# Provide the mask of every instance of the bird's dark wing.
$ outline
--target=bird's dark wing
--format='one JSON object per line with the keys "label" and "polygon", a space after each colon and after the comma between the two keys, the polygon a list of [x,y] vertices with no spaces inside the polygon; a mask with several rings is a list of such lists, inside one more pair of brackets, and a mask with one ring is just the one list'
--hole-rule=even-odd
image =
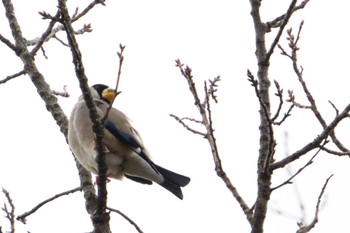
{"label": "bird's dark wing", "polygon": [[143,149],[139,143],[135,138],[133,135],[124,132],[118,129],[116,125],[110,120],[106,119],[104,123],[105,128],[115,137],[124,144],[128,146],[151,166],[158,174],[159,172],[155,165],[149,158],[145,153]]}

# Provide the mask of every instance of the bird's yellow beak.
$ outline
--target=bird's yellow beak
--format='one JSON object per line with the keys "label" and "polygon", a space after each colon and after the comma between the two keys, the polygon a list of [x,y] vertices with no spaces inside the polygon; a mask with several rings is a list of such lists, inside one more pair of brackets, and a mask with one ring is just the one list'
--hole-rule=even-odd
{"label": "bird's yellow beak", "polygon": [[111,88],[107,88],[105,89],[104,89],[102,93],[102,97],[106,99],[107,99],[110,103],[113,99],[117,94],[115,90]]}

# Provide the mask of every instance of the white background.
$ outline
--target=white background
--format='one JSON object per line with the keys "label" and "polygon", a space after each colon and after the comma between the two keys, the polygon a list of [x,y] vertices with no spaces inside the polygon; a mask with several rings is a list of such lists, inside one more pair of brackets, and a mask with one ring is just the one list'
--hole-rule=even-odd
{"label": "white background", "polygon": [[[203,81],[221,75],[218,95],[219,103],[213,107],[214,126],[224,168],[241,195],[251,207],[256,197],[256,161],[258,154],[259,125],[258,102],[253,89],[247,80],[246,72],[248,68],[255,74],[257,69],[255,57],[255,41],[249,1],[194,1],[156,1],[134,1],[106,1],[106,7],[98,6],[73,26],[78,29],[91,22],[93,31],[78,37],[86,71],[90,84],[101,83],[114,86],[118,68],[117,52],[121,43],[126,45],[120,88],[123,92],[114,104],[130,117],[141,134],[156,163],[174,171],[190,176],[192,181],[184,190],[185,199],[181,201],[157,185],[145,186],[129,181],[113,181],[108,184],[108,206],[121,210],[136,222],[144,232],[250,232],[250,228],[239,206],[220,179],[216,176],[209,146],[204,139],[187,131],[171,118],[169,114],[199,118],[186,82],[174,65],[177,58],[192,67],[198,90],[202,94]],[[58,193],[79,186],[79,180],[69,147],[36,91],[28,76],[22,76],[0,86],[0,103],[1,109],[0,185],[9,191],[16,207],[16,215],[29,210],[38,203]],[[348,66],[349,42],[348,15],[349,3],[337,0],[332,2],[320,1],[311,1],[305,9],[296,13],[287,27],[296,31],[301,20],[305,21],[300,43],[299,62],[304,68],[304,77],[327,123],[333,119],[335,112],[327,100],[331,100],[341,111],[350,101]],[[297,177],[294,184],[286,186],[272,194],[265,227],[265,232],[296,232],[298,219],[306,214],[306,224],[312,220],[318,195],[327,177],[334,174],[326,190],[318,223],[313,232],[348,232],[348,216],[346,210],[350,208],[348,183],[349,171],[349,159],[321,153],[313,164]],[[17,232],[88,232],[92,229],[89,217],[85,211],[82,193],[76,193],[49,203],[27,219],[27,225],[16,222]],[[38,68],[52,88],[59,91],[67,84],[71,98],[59,98],[59,102],[68,116],[80,93],[69,48],[52,39],[44,46],[48,59],[44,58],[40,51],[36,57]],[[287,150],[292,153],[315,138],[323,129],[309,110],[294,109],[291,117],[275,132],[277,143],[276,160],[283,159]],[[40,36],[50,22],[41,20],[38,10],[55,15],[57,2],[40,0],[23,1],[13,0],[17,16],[24,35],[28,40]],[[294,91],[298,102],[308,104],[294,73],[290,61],[276,50],[271,61],[270,79],[278,80],[285,93],[290,89]],[[3,43],[0,47],[1,60],[0,79],[22,70],[22,62]],[[288,7],[290,0],[262,1],[262,19],[267,22],[282,14]],[[118,215],[112,213],[111,228],[113,232],[136,232],[132,226]],[[349,123],[344,121],[336,132],[345,145],[350,146],[348,133]],[[3,7],[0,7],[0,33],[11,39]],[[286,169],[275,171],[272,186],[278,185],[289,177]],[[81,11],[90,1],[69,1],[71,14],[77,6]],[[308,161],[312,153],[304,159],[299,160],[290,168],[295,172]],[[276,110],[279,101],[274,97],[275,89],[271,86],[271,95],[273,102],[272,111]],[[5,218],[0,217],[0,225],[5,230],[9,230]],[[280,44],[288,51],[285,33]],[[275,30],[267,35],[268,45],[275,35]],[[61,31],[59,38],[65,41],[65,34]],[[304,206],[304,212],[300,210],[300,198]],[[0,194],[0,204],[6,200]],[[286,143],[285,132],[289,135]]]}

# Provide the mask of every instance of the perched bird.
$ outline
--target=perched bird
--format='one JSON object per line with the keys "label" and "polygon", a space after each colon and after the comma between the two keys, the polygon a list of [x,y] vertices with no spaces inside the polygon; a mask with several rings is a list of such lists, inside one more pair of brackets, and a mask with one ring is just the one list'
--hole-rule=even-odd
{"label": "perched bird", "polygon": [[[104,123],[104,140],[106,147],[106,153],[105,157],[108,168],[107,175],[109,178],[122,179],[124,176],[134,181],[144,184],[151,184],[155,182],[171,192],[180,199],[184,199],[181,188],[185,186],[190,182],[190,178],[168,170],[157,165],[150,159],[149,153],[145,147],[139,134],[131,125],[126,115],[122,112],[115,108],[111,108],[107,118]],[[69,122],[68,135],[68,142],[73,153],[79,162],[89,171],[98,175],[98,166],[96,161],[97,153],[95,149],[95,142],[92,127],[92,123],[89,116],[89,111],[82,96],[80,96],[78,102],[73,109],[71,115]],[[105,114],[111,101],[115,97],[116,91],[103,84],[96,84],[90,88],[98,113],[102,119]]]}

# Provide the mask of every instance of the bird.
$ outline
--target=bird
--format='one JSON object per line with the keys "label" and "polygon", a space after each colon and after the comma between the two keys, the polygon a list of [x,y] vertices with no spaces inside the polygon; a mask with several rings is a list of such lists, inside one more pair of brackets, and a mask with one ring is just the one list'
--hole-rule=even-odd
{"label": "bird", "polygon": [[[108,168],[107,173],[108,178],[112,178],[121,180],[125,177],[133,181],[150,185],[154,182],[158,184],[175,195],[177,197],[182,200],[183,198],[181,187],[185,187],[190,181],[189,177],[174,172],[164,168],[154,163],[151,159],[150,154],[144,145],[140,135],[136,129],[132,126],[128,117],[121,111],[113,107],[111,107],[106,118],[103,123],[104,129],[105,157],[106,164]],[[88,108],[82,94],[73,108],[69,121],[68,128],[68,143],[72,152],[81,165],[90,172],[96,175],[98,174],[98,166],[96,161],[97,155],[95,140]],[[112,100],[118,93],[114,89],[102,84],[96,84],[90,87],[91,94],[100,118],[103,119]]]}

